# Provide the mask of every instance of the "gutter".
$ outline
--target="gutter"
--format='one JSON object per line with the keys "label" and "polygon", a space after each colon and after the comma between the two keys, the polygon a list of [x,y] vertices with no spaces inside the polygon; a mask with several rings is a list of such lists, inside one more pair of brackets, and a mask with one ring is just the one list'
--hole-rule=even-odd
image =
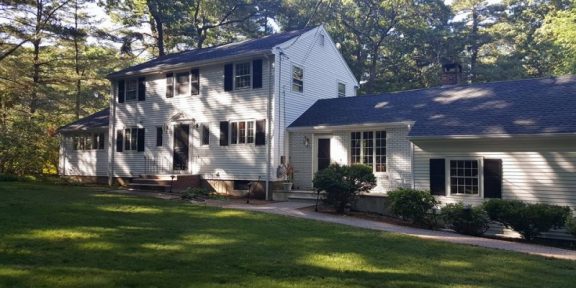
{"label": "gutter", "polygon": [[160,64],[150,67],[135,71],[124,72],[120,71],[111,73],[106,76],[106,79],[112,80],[126,77],[141,76],[152,74],[155,74],[163,72],[167,72],[167,70],[173,70],[189,68],[194,68],[228,62],[233,59],[250,58],[256,56],[261,56],[264,54],[265,58],[271,54],[268,49],[256,52],[247,54],[243,54],[216,58],[204,60],[187,62],[175,64]]}
{"label": "gutter", "polygon": [[320,131],[325,132],[341,130],[367,129],[371,128],[380,127],[385,128],[404,127],[408,126],[411,127],[415,123],[412,121],[403,121],[401,122],[375,123],[352,124],[348,125],[333,125],[335,126],[327,125],[322,125],[302,127],[289,127],[286,129],[290,132],[316,132]]}
{"label": "gutter", "polygon": [[518,138],[522,139],[535,138],[544,138],[561,137],[565,138],[576,137],[576,133],[543,133],[539,134],[497,134],[475,135],[454,135],[432,136],[408,136],[407,138],[412,141],[413,140],[465,140],[496,139],[513,139]]}

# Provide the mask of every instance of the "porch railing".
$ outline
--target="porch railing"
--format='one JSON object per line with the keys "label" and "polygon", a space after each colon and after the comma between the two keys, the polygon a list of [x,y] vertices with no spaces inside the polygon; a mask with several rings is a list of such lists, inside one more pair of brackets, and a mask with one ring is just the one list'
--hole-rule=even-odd
{"label": "porch railing", "polygon": [[145,163],[144,168],[146,176],[147,175],[154,175],[171,174],[172,172],[172,162],[166,157],[150,157],[144,156]]}

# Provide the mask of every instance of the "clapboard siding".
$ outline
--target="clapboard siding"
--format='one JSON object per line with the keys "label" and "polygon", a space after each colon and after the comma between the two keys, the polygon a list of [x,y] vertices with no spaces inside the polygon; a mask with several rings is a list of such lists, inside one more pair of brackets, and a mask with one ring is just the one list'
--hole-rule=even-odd
{"label": "clapboard siding", "polygon": [[[331,141],[331,162],[346,165],[350,165],[350,158],[351,132],[356,131],[375,131],[382,130],[386,131],[387,137],[387,172],[381,173],[375,173],[377,180],[377,185],[371,192],[371,194],[385,193],[399,187],[409,187],[411,183],[412,173],[411,164],[411,145],[407,138],[409,130],[407,127],[377,127],[368,130],[361,128],[343,131],[319,133],[312,133],[294,132],[290,133],[290,152],[292,164],[295,171],[294,179],[295,186],[304,189],[308,189],[312,187],[312,183],[313,175],[316,170],[314,163],[316,155],[315,147],[318,138],[329,138]],[[310,138],[310,146],[306,147],[303,142],[304,137]]]}
{"label": "clapboard siding", "polygon": [[60,143],[59,168],[59,174],[65,176],[107,176],[108,170],[108,149],[105,144],[105,149],[99,150],[74,150],[72,142],[68,136],[73,136],[73,134],[63,134]]}
{"label": "clapboard siding", "polygon": [[[190,126],[190,168],[183,173],[199,174],[208,179],[221,179],[225,180],[242,179],[256,179],[260,176],[265,176],[265,146],[255,146],[255,144],[219,146],[219,121],[258,120],[266,118],[267,101],[269,90],[270,73],[263,73],[263,88],[224,91],[224,83],[223,63],[206,66],[196,67],[200,69],[200,95],[176,95],[172,98],[166,98],[166,72],[146,76],[147,100],[116,104],[116,129],[136,126],[146,128],[145,152],[126,151],[121,153],[115,152],[115,176],[135,176],[146,172],[146,159],[161,159],[170,169],[172,165],[173,127],[176,123],[170,118],[180,112],[196,120],[196,123],[209,125],[210,130],[210,145],[202,146],[200,141],[201,129]],[[163,146],[156,148],[156,127],[169,124],[170,128],[164,135]],[[243,62],[261,58],[244,58],[234,62]],[[263,70],[267,72],[269,63],[264,59]],[[191,68],[169,72],[189,71]]]}
{"label": "clapboard siding", "polygon": [[[281,127],[275,137],[275,141],[283,144],[279,155],[285,155],[292,152],[285,152],[289,144],[284,139],[286,135],[285,128],[300,116],[319,99],[334,98],[338,97],[338,82],[346,83],[346,96],[355,96],[354,86],[359,85],[330,37],[323,27],[319,27],[304,34],[294,41],[290,41],[278,46],[282,49],[275,49],[276,69],[276,76],[282,83],[276,87],[275,94],[280,94],[274,104],[274,116],[277,120],[275,128]],[[295,65],[304,69],[303,93],[292,91],[292,68]],[[324,35],[324,46],[320,44],[321,35]],[[281,50],[288,57],[281,57],[279,54]]]}
{"label": "clapboard siding", "polygon": [[[530,138],[479,140],[415,141],[414,166],[415,187],[422,189],[429,189],[429,159],[436,158],[466,158],[470,157],[490,159],[502,159],[503,167],[503,185],[502,198],[570,206],[576,209],[576,138],[563,137],[546,139]],[[483,199],[477,196],[442,196],[440,200],[447,203],[460,201],[471,204],[483,203]]]}

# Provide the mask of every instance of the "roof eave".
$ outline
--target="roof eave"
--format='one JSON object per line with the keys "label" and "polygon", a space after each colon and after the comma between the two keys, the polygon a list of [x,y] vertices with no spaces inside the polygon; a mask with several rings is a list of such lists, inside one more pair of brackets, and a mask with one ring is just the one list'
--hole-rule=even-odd
{"label": "roof eave", "polygon": [[169,70],[181,69],[194,66],[195,67],[204,66],[221,63],[228,62],[231,60],[251,57],[258,56],[273,55],[272,50],[270,49],[263,49],[255,52],[238,55],[222,57],[207,60],[186,62],[176,64],[168,65],[159,65],[135,71],[123,72],[122,71],[110,73],[105,77],[109,80],[112,80],[125,77],[141,76],[142,75],[152,74]]}
{"label": "roof eave", "polygon": [[325,132],[343,130],[365,129],[376,128],[386,128],[407,127],[409,128],[414,125],[414,121],[401,121],[399,122],[375,123],[361,123],[357,124],[337,125],[321,125],[309,126],[289,127],[286,129],[290,132]]}
{"label": "roof eave", "polygon": [[463,140],[492,139],[496,139],[527,138],[535,138],[558,137],[576,137],[576,133],[539,133],[537,134],[496,134],[474,135],[445,135],[423,136],[408,136],[407,138],[412,141],[423,140]]}

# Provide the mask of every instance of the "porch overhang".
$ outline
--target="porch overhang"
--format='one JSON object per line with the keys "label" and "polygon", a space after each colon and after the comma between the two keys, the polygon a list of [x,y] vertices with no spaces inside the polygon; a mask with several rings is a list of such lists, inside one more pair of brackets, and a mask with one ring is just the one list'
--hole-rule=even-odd
{"label": "porch overhang", "polygon": [[322,125],[303,127],[288,127],[287,130],[289,132],[312,133],[323,132],[331,132],[347,130],[364,130],[376,128],[390,128],[407,127],[409,128],[413,126],[415,122],[413,121],[403,121],[399,122],[375,123],[362,123],[358,124],[338,125]]}

